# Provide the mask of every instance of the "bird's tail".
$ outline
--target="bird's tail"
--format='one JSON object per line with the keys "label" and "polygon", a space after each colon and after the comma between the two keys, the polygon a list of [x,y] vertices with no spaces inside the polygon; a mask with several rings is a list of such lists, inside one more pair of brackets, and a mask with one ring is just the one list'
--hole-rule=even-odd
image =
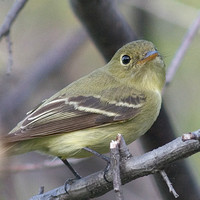
{"label": "bird's tail", "polygon": [[5,138],[1,138],[0,143],[1,141],[0,146],[0,157],[5,157],[10,156],[16,154],[18,153],[16,151],[15,153],[17,144],[16,142],[7,142]]}

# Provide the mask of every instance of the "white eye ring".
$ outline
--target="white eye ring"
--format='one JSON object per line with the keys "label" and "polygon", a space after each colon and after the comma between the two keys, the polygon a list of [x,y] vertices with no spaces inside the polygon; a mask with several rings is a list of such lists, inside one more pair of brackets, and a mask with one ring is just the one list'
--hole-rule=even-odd
{"label": "white eye ring", "polygon": [[127,65],[129,64],[131,60],[130,56],[126,55],[122,55],[120,60],[121,64],[126,66]]}

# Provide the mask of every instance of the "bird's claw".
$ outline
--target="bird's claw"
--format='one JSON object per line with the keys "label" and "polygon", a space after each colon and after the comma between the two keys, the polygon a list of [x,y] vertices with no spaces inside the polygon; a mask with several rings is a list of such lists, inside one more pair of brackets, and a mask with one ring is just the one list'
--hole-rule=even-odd
{"label": "bird's claw", "polygon": [[107,161],[107,165],[105,169],[104,170],[104,176],[103,174],[104,179],[106,182],[110,183],[112,182],[108,180],[106,176],[108,171],[109,171],[110,167],[110,161],[111,160]]}
{"label": "bird's claw", "polygon": [[69,194],[69,191],[68,193],[70,185],[72,184],[77,180],[81,179],[81,176],[80,178],[68,179],[65,181],[64,185],[64,189],[67,194]]}

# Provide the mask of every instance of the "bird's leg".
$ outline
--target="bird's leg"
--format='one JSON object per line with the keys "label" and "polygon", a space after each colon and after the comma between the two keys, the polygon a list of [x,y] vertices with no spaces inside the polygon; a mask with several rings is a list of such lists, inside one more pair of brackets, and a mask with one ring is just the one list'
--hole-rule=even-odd
{"label": "bird's leg", "polygon": [[105,169],[104,170],[104,177],[105,181],[109,182],[111,181],[108,181],[106,177],[106,173],[108,172],[110,165],[110,158],[93,150],[87,147],[82,148],[87,151],[100,158],[104,160],[104,162],[105,160],[107,164]]}
{"label": "bird's leg", "polygon": [[108,163],[110,162],[110,158],[93,150],[87,147],[84,147],[83,149],[91,153],[100,158],[104,160]]}
{"label": "bird's leg", "polygon": [[81,177],[78,173],[70,164],[67,160],[68,159],[61,159],[63,163],[67,166],[74,175],[76,178],[77,179],[81,179]]}
{"label": "bird's leg", "polygon": [[[78,173],[70,164],[67,160],[68,159],[62,159],[60,158],[62,161],[70,170],[74,175],[75,177],[75,179],[81,179],[81,177]],[[67,179],[64,185],[64,186],[66,193],[68,193],[68,189],[67,189],[69,184],[71,184],[72,183],[74,179]]]}

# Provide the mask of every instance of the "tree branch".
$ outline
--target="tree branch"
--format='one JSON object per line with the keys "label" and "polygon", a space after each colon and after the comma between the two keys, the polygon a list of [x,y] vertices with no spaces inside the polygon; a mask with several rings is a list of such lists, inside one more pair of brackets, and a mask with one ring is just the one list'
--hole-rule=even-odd
{"label": "tree branch", "polygon": [[2,37],[8,34],[10,30],[12,24],[15,20],[17,17],[19,13],[25,5],[27,1],[28,0],[16,0],[12,7],[8,13],[1,27],[0,28],[0,39],[1,41]]}
{"label": "tree branch", "polygon": [[11,73],[13,64],[12,48],[12,44],[10,34],[7,34],[6,37],[7,46],[8,50],[8,58],[7,71],[7,75],[9,75]]}
{"label": "tree branch", "polygon": [[166,75],[166,84],[168,85],[172,80],[177,70],[180,65],[181,61],[182,61],[185,54],[189,47],[189,46],[191,43],[196,34],[197,34],[200,27],[200,11],[198,16],[190,27],[185,36],[181,45],[177,51],[175,56],[170,65],[168,68]]}
{"label": "tree branch", "polygon": [[[200,142],[197,140],[191,140],[183,142],[182,137],[179,137],[171,142],[150,152],[144,154],[140,156],[136,156],[132,157],[127,160],[121,162],[121,178],[123,185],[133,180],[143,176],[156,173],[164,169],[168,165],[179,159],[185,158],[200,151]],[[60,200],[92,198],[100,196],[113,189],[112,183],[108,183],[104,178],[104,171],[100,171],[95,173],[76,181],[69,186],[68,194],[64,191],[64,186],[62,186],[46,193],[32,197],[30,200],[45,200],[49,199],[54,200]],[[112,181],[112,175],[111,171],[108,171],[107,178],[110,181]]]}

